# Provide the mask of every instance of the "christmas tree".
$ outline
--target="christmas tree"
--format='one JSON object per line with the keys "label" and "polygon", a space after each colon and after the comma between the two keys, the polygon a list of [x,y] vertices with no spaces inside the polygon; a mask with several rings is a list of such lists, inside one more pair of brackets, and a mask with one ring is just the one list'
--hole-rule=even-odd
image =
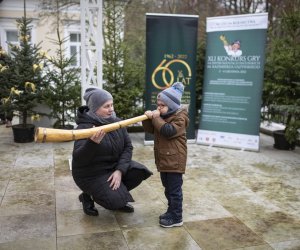
{"label": "christmas tree", "polygon": [[55,55],[49,58],[48,59],[48,65],[50,66],[47,71],[45,80],[47,81],[47,88],[45,94],[45,101],[47,105],[51,108],[51,115],[56,121],[53,127],[60,128],[67,128],[68,122],[75,120],[76,109],[81,105],[81,92],[80,73],[80,69],[76,67],[72,67],[72,63],[75,55],[69,58],[65,56],[65,50],[66,50],[64,46],[68,38],[62,39],[59,30],[59,25],[57,31],[57,40],[51,40],[56,45],[57,49]]}
{"label": "christmas tree", "polygon": [[6,51],[0,46],[0,98],[1,102],[0,109],[0,113],[1,123],[6,123],[7,127],[11,126],[11,122],[13,114],[12,113],[5,104],[8,96],[9,96],[11,87],[12,78],[14,78],[14,74],[11,74],[12,63],[12,59]]}
{"label": "christmas tree", "polygon": [[10,68],[10,72],[14,77],[10,81],[11,86],[9,96],[3,100],[5,100],[5,105],[17,115],[21,116],[21,123],[22,127],[26,127],[29,116],[36,116],[37,112],[34,110],[37,105],[42,102],[42,93],[45,87],[45,84],[43,80],[42,71],[44,64],[44,56],[41,52],[39,45],[33,44],[31,41],[31,31],[32,27],[30,25],[32,20],[26,18],[26,12],[23,18],[17,19],[17,23],[19,31],[19,45],[9,45],[11,51],[12,63]]}

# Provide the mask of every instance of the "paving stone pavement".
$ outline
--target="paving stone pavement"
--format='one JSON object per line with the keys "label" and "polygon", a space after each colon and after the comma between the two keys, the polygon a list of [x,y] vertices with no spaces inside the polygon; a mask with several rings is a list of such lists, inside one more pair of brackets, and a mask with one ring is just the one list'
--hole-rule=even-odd
{"label": "paving stone pavement", "polygon": [[133,140],[134,150],[133,159],[147,165],[155,174],[131,192],[135,200],[133,204],[136,212],[129,214],[107,210],[97,205],[99,217],[89,217],[84,214],[78,198],[80,191],[73,182],[68,162],[72,152],[73,142],[53,143],[14,143],[11,128],[0,125],[0,249],[70,249],[74,250],[95,249],[143,249],[184,250],[205,249],[209,250],[238,249],[254,250],[277,249],[300,249],[300,151],[298,146],[295,151],[281,151],[273,148],[273,138],[264,134],[260,135],[260,152],[253,152],[205,146],[194,144],[188,144],[188,165],[183,184],[184,196],[184,223],[182,227],[166,229],[159,226],[157,217],[166,210],[166,203],[159,177],[154,163],[152,146],[143,146],[143,133],[130,134]]}

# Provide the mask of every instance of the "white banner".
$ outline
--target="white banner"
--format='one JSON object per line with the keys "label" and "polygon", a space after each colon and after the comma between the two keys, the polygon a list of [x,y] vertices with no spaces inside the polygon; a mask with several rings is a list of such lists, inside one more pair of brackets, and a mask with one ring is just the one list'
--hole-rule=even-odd
{"label": "white banner", "polygon": [[225,31],[241,30],[254,29],[267,29],[268,23],[268,17],[267,13],[262,13],[258,14],[253,14],[228,16],[214,17],[208,17],[207,20],[206,32]]}

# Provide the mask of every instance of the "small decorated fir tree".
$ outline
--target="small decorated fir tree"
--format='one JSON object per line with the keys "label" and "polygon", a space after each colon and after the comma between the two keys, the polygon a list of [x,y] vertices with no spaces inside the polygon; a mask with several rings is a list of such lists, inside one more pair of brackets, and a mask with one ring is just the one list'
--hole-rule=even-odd
{"label": "small decorated fir tree", "polygon": [[11,110],[8,109],[7,105],[5,105],[6,100],[10,93],[12,78],[13,80],[14,76],[11,72],[12,66],[12,59],[10,55],[0,46],[0,105],[1,103],[0,108],[1,122],[6,123],[7,123],[7,126],[11,126],[12,114]]}
{"label": "small decorated fir tree", "polygon": [[53,127],[60,128],[66,128],[69,122],[74,121],[76,109],[81,105],[81,91],[80,72],[79,68],[72,67],[72,63],[74,59],[74,57],[69,58],[65,56],[65,50],[66,50],[64,46],[68,38],[62,39],[59,32],[59,27],[57,30],[57,40],[53,40],[53,42],[57,48],[55,56],[48,58],[49,66],[46,75],[47,88],[45,94],[45,101],[47,105],[51,108],[51,115],[56,121]]}
{"label": "small decorated fir tree", "polygon": [[27,127],[28,118],[37,115],[34,109],[38,104],[42,102],[42,93],[45,87],[42,74],[42,70],[44,66],[43,57],[45,56],[40,53],[40,46],[31,42],[31,25],[32,20],[26,18],[26,14],[25,16],[17,20],[19,31],[19,45],[15,45],[9,44],[11,52],[12,62],[10,69],[10,74],[14,75],[10,80],[10,88],[8,97],[4,98],[5,104],[9,109],[14,111],[14,115],[19,115],[21,118],[21,123],[22,127]]}

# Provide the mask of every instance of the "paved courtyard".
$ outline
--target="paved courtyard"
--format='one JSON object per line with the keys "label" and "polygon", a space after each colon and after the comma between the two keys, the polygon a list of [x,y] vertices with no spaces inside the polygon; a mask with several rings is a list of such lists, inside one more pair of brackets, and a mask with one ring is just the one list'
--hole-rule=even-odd
{"label": "paved courtyard", "polygon": [[155,174],[131,192],[135,200],[133,204],[135,212],[131,214],[109,211],[97,205],[99,217],[90,217],[84,214],[78,198],[80,191],[74,184],[68,162],[72,152],[73,142],[55,143],[14,143],[11,129],[1,125],[0,130],[0,249],[34,249],[41,250],[68,249],[72,250],[99,249],[128,249],[145,250],[150,249],[175,250],[186,250],[205,249],[210,250],[237,249],[256,250],[279,249],[300,249],[300,151],[298,146],[295,151],[281,151],[273,148],[273,137],[261,134],[261,152],[253,152],[204,146],[193,144],[188,144],[188,163],[187,172],[184,178],[184,227],[166,229],[159,226],[157,217],[166,210],[166,202],[158,174],[155,169],[152,146],[143,146],[143,133],[131,134],[134,146],[134,160],[146,164]]}

